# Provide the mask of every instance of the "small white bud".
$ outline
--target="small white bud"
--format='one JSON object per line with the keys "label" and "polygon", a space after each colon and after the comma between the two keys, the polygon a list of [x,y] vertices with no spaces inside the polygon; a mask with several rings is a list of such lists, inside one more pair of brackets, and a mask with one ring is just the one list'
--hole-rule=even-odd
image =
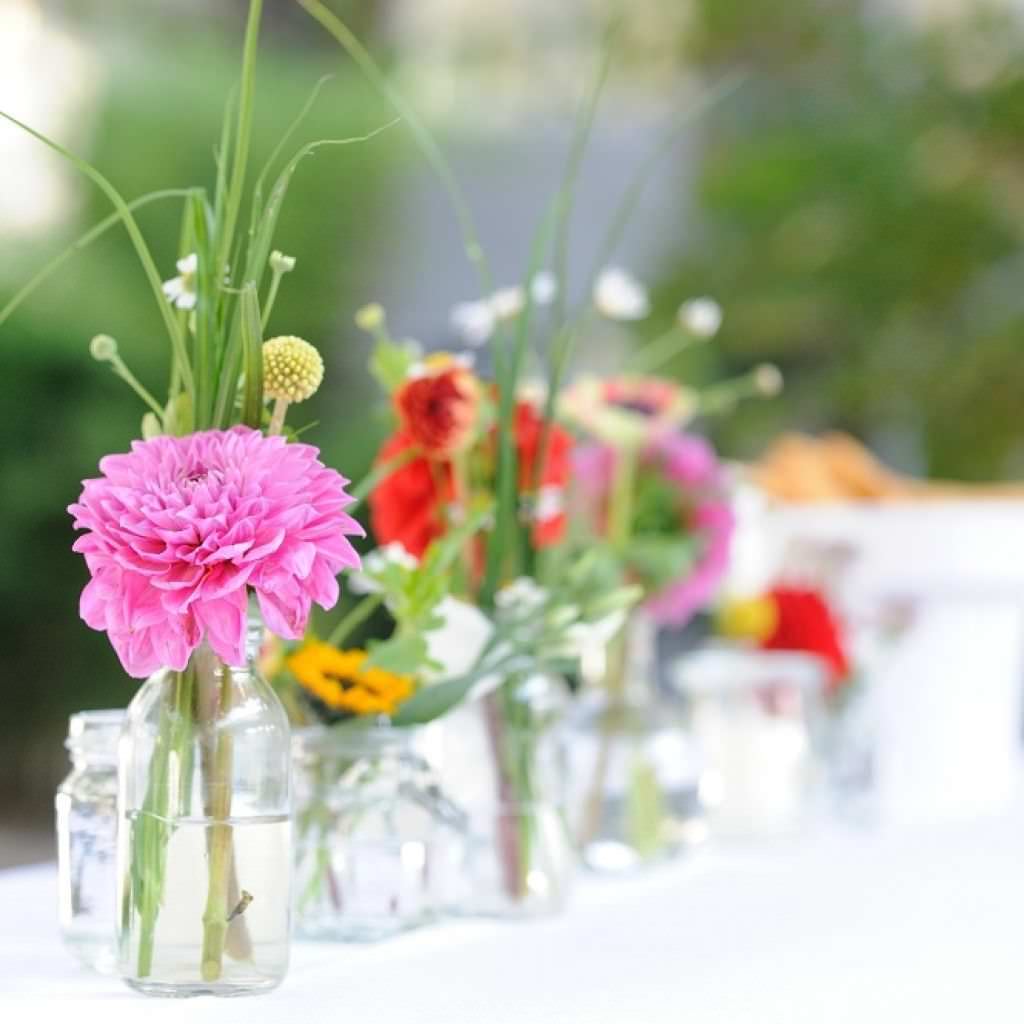
{"label": "small white bud", "polygon": [[757,392],[764,397],[775,397],[783,390],[783,376],[778,367],[773,364],[763,364],[754,369],[753,380]]}
{"label": "small white bud", "polygon": [[550,304],[558,293],[558,282],[555,274],[548,270],[538,272],[532,279],[531,292],[533,302],[537,305],[542,306]]}
{"label": "small white bud", "polygon": [[457,335],[469,346],[478,347],[486,343],[493,333],[496,325],[496,315],[491,305],[488,301],[461,302],[451,309],[450,322]]}
{"label": "small white bud", "polygon": [[361,329],[368,332],[373,332],[383,325],[385,318],[385,311],[379,303],[373,302],[360,308],[355,315],[355,323]]}
{"label": "small white bud", "polygon": [[699,339],[710,339],[718,333],[723,319],[723,313],[719,304],[713,299],[709,297],[698,297],[683,303],[678,310],[678,320],[683,329]]}
{"label": "small white bud", "polygon": [[272,270],[278,274],[286,274],[294,270],[296,263],[296,258],[284,254],[278,250],[274,250],[269,257],[269,263]]}
{"label": "small white bud", "polygon": [[514,318],[521,313],[525,305],[525,296],[522,288],[515,286],[510,286],[498,290],[491,296],[490,303],[492,311],[497,319],[502,320]]}
{"label": "small white bud", "polygon": [[104,334],[99,334],[91,340],[89,348],[91,356],[98,361],[103,362],[111,361],[117,357],[118,347],[115,339],[108,335]]}

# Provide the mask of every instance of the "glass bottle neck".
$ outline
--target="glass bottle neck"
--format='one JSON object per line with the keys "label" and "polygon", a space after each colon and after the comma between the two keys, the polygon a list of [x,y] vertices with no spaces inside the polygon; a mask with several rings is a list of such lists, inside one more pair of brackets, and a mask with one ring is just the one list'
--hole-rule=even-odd
{"label": "glass bottle neck", "polygon": [[68,751],[75,771],[98,770],[117,770],[118,746],[125,715],[125,711],[118,709],[105,710],[80,712],[71,716],[65,745]]}
{"label": "glass bottle neck", "polygon": [[657,627],[651,618],[642,612],[635,612],[627,621],[622,630],[609,646],[607,654],[606,686],[609,698],[616,702],[631,704],[649,703],[656,696],[658,688]]}

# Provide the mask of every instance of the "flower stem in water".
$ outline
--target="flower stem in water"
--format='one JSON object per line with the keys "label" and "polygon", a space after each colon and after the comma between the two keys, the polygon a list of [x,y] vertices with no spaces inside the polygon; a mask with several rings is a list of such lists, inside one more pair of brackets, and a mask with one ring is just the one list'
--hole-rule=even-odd
{"label": "flower stem in water", "polygon": [[[214,748],[210,774],[207,779],[209,813],[214,822],[210,827],[209,876],[207,902],[203,917],[203,942],[201,962],[201,973],[204,981],[215,981],[221,977],[225,941],[228,925],[231,867],[233,858],[231,818],[233,740],[228,732],[215,730],[215,720],[209,723]],[[231,697],[231,675],[226,666],[220,666],[220,693],[214,713],[215,718],[223,718],[229,709]]]}

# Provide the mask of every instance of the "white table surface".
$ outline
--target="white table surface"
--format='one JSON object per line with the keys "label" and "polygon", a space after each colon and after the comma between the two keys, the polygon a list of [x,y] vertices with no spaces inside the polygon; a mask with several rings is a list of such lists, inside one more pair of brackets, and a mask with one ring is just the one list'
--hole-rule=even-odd
{"label": "white table surface", "polygon": [[146,1001],[112,979],[89,975],[64,952],[56,935],[52,865],[0,873],[0,1020],[5,1024],[165,1021],[269,1023],[337,1021],[341,1024],[633,1024],[1017,1024],[1024,1020],[1021,931],[1024,926],[1024,812],[1008,818],[960,826],[885,833],[828,830],[793,846],[712,852],[632,880],[583,880],[568,915],[529,923],[453,922],[374,946],[296,945],[286,983],[269,996],[239,1000]]}

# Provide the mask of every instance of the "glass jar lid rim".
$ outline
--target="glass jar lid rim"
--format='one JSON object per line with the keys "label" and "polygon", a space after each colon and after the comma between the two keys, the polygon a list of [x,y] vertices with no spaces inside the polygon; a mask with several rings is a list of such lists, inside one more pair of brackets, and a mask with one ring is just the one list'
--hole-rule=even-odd
{"label": "glass jar lid rim", "polygon": [[124,709],[101,709],[76,712],[70,716],[65,747],[71,751],[84,752],[98,759],[115,762],[117,757],[117,741],[120,735],[126,713]]}
{"label": "glass jar lid rim", "polygon": [[408,727],[385,724],[351,727],[340,731],[331,726],[319,724],[294,730],[293,737],[298,749],[315,753],[330,753],[351,750],[360,751],[409,746],[422,727],[418,726]]}
{"label": "glass jar lid rim", "polygon": [[711,694],[719,692],[729,692],[783,683],[810,691],[820,691],[824,685],[826,677],[826,666],[821,658],[811,653],[795,651],[770,651],[715,645],[685,657],[674,665],[673,679],[679,689],[688,694]]}

